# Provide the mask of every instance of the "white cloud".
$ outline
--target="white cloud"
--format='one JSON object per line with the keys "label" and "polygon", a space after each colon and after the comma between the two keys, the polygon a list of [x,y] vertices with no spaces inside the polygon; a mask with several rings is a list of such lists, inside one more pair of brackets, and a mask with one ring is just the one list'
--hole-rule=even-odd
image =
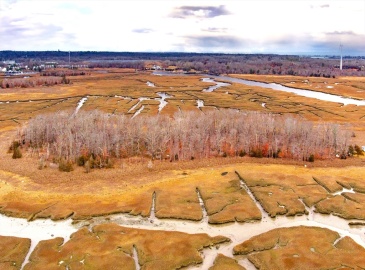
{"label": "white cloud", "polygon": [[[77,1],[13,0],[2,0],[0,23],[1,37],[8,41],[0,44],[0,50],[8,49],[13,50],[101,50],[124,51],[177,51],[175,50],[206,52],[216,51],[223,52],[247,52],[290,53],[319,50],[324,54],[328,47],[328,53],[333,53],[333,44],[342,42],[346,47],[359,53],[365,54],[365,48],[361,49],[359,42],[365,35],[365,1],[355,0],[322,1],[252,0],[238,1],[234,0],[188,1],[168,0],[127,0],[119,1],[111,0],[99,1],[81,0]],[[342,33],[334,36],[328,33]]]}

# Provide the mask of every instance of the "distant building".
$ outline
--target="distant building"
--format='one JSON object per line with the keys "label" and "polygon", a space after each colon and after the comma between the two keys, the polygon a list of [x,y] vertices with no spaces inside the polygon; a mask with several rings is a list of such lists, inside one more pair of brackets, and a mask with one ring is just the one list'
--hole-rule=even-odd
{"label": "distant building", "polygon": [[14,65],[17,63],[15,61],[11,60],[6,60],[8,61],[4,61],[2,62],[6,65]]}
{"label": "distant building", "polygon": [[45,63],[44,67],[47,68],[56,68],[58,64],[57,62],[53,61],[48,61],[50,62],[45,62]]}
{"label": "distant building", "polygon": [[161,70],[162,69],[161,66],[157,65],[153,65],[152,70]]}
{"label": "distant building", "polygon": [[167,71],[176,71],[177,70],[177,66],[168,66],[168,67],[164,69]]}
{"label": "distant building", "polygon": [[160,70],[162,69],[161,66],[153,64],[149,64],[151,63],[145,65],[145,67],[146,70]]}

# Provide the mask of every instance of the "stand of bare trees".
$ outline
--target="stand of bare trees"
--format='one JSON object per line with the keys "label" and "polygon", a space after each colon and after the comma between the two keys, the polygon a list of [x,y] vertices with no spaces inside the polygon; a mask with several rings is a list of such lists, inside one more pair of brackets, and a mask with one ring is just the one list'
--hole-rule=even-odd
{"label": "stand of bare trees", "polygon": [[3,88],[14,88],[18,87],[25,88],[34,87],[42,85],[46,85],[48,86],[60,84],[69,84],[70,82],[65,76],[61,77],[55,77],[52,76],[48,77],[38,77],[18,78],[5,79],[1,82],[0,87]]}
{"label": "stand of bare trees", "polygon": [[74,162],[80,161],[85,162],[91,158],[102,163],[112,157],[117,158],[123,158],[137,156],[147,156],[154,159],[185,160],[218,156],[241,156],[248,155],[257,157],[288,158],[303,160],[307,160],[312,156],[323,159],[347,152],[350,132],[338,124],[330,123],[315,123],[304,120],[298,117],[277,115],[252,112],[241,112],[234,110],[217,110],[204,113],[196,112],[179,112],[172,118],[163,115],[149,116],[140,116],[133,119],[124,115],[112,115],[97,111],[81,111],[76,115],[72,112],[64,111],[59,113],[37,116],[21,129],[19,140],[27,147],[47,154],[47,158],[52,158],[67,160]]}

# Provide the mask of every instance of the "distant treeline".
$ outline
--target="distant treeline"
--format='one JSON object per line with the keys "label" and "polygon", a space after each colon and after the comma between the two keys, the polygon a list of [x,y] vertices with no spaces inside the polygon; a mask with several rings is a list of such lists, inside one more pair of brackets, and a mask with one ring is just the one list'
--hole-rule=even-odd
{"label": "distant treeline", "polygon": [[336,154],[345,155],[348,148],[350,133],[338,124],[328,123],[313,123],[297,117],[251,112],[241,112],[234,110],[222,110],[220,111],[209,111],[204,114],[200,112],[179,112],[172,118],[163,115],[130,117],[123,115],[112,115],[96,111],[81,111],[77,113],[66,111],[51,114],[39,115],[29,121],[20,133],[18,141],[25,147],[45,154],[47,159],[66,160],[83,164],[88,160],[97,161],[100,167],[105,166],[111,158],[125,158],[139,156],[148,157],[152,159],[167,159],[172,161],[214,157],[239,156],[282,158],[289,158],[299,160],[307,160],[333,158]]}
{"label": "distant treeline", "polygon": [[[236,73],[237,74],[262,74],[285,75],[293,75],[323,77],[335,77],[340,75],[355,76],[365,76],[365,57],[344,57],[344,67],[354,67],[341,70],[339,68],[339,57],[335,56],[323,58],[312,58],[308,56],[264,54],[228,54],[206,53],[181,53],[177,52],[163,53],[117,52],[97,52],[87,51],[85,52],[71,52],[71,64],[86,64],[91,68],[96,67],[109,68],[109,67],[132,68],[142,70],[148,64],[154,63],[159,65],[163,68],[174,66],[178,69],[188,72],[191,71],[196,72],[218,74]],[[49,61],[55,61],[59,64],[67,65],[69,60],[69,52],[59,51],[32,52],[4,51],[0,51],[0,59],[5,60],[15,60],[29,66],[39,66],[42,62]]]}
{"label": "distant treeline", "polygon": [[[0,52],[0,60],[22,60],[31,58],[35,59],[39,59],[43,61],[48,61],[60,59],[64,59],[68,61],[69,54],[70,52],[71,57],[82,60],[108,59],[131,60],[168,60],[170,59],[175,60],[184,58],[187,59],[191,58],[218,57],[224,59],[225,57],[230,58],[235,57],[247,58],[260,56],[261,57],[279,57],[286,58],[296,56],[294,55],[261,54],[235,54],[213,53],[197,53],[175,52],[119,52],[97,51],[45,51],[17,51],[5,50]],[[365,56],[344,56],[348,59],[361,59],[365,60]],[[337,59],[339,56],[326,56],[326,58],[315,58],[318,59]],[[305,57],[304,55],[299,57]]]}
{"label": "distant treeline", "polygon": [[[108,60],[158,60],[177,59],[203,56],[214,57],[223,56],[227,54],[215,53],[195,53],[173,52],[152,52],[154,53],[146,52],[118,52],[96,51],[27,51],[15,51],[8,50],[4,51],[0,51],[0,60],[10,60],[23,61],[31,58],[37,60],[45,61],[58,60],[63,60],[68,63],[69,53],[73,60],[77,60],[82,61],[103,59]],[[241,56],[244,54],[229,54],[231,55]]]}

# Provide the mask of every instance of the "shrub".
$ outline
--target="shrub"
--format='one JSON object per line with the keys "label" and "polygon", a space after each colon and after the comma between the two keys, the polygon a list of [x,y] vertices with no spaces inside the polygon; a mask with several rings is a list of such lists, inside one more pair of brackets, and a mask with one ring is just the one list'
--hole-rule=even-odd
{"label": "shrub", "polygon": [[280,152],[281,154],[281,149],[278,149],[277,151],[273,153],[273,158],[279,158]]}
{"label": "shrub", "polygon": [[44,157],[41,157],[39,160],[38,165],[38,169],[41,170],[45,167],[45,162]]}
{"label": "shrub", "polygon": [[242,157],[246,156],[247,153],[243,150],[240,150],[239,155],[241,157]]}
{"label": "shrub", "polygon": [[94,168],[94,165],[95,161],[93,155],[91,155],[88,161],[89,163],[90,168]]}
{"label": "shrub", "polygon": [[308,159],[309,162],[314,162],[315,159],[313,154],[311,154]]}
{"label": "shrub", "polygon": [[152,160],[149,160],[148,164],[147,165],[148,170],[152,170],[153,168],[153,164]]}
{"label": "shrub", "polygon": [[15,141],[12,144],[11,148],[13,152],[12,158],[15,159],[21,158],[22,156],[22,154],[20,150],[20,146],[19,142]]}
{"label": "shrub", "polygon": [[105,164],[105,168],[109,168],[107,169],[111,168],[114,168],[114,163],[112,159],[108,158],[107,157]]}
{"label": "shrub", "polygon": [[356,146],[355,144],[354,149],[357,155],[364,155],[363,151],[361,147],[357,145]]}
{"label": "shrub", "polygon": [[14,150],[16,148],[20,146],[20,143],[17,141],[13,141],[9,147],[8,152],[8,153],[12,153]]}
{"label": "shrub", "polygon": [[85,164],[88,160],[88,158],[86,156],[82,155],[78,157],[76,161],[78,166],[84,166]]}
{"label": "shrub", "polygon": [[69,160],[61,159],[61,160],[59,164],[59,170],[65,172],[69,172],[74,170],[73,165],[71,161]]}
{"label": "shrub", "polygon": [[250,157],[262,158],[263,157],[263,153],[261,149],[257,148],[258,149],[252,149],[250,152]]}
{"label": "shrub", "polygon": [[96,155],[94,159],[93,168],[101,168],[103,167],[103,163],[101,157],[98,155]]}
{"label": "shrub", "polygon": [[18,147],[14,149],[12,157],[14,159],[22,158],[22,154],[19,147]]}
{"label": "shrub", "polygon": [[91,170],[90,161],[86,161],[84,165],[85,171],[87,173],[89,173]]}
{"label": "shrub", "polygon": [[349,156],[353,156],[355,153],[354,147],[351,145],[348,147],[348,154]]}

